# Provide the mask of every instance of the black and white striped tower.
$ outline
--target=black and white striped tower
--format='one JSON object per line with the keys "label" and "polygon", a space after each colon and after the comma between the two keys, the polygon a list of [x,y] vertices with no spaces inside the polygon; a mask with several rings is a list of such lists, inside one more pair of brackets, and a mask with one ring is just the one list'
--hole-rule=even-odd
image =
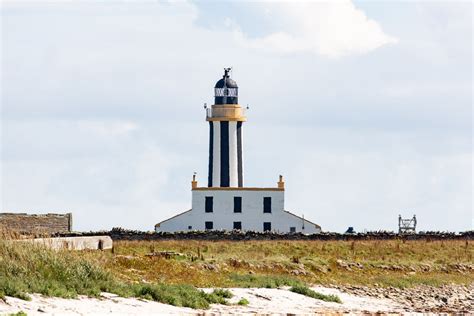
{"label": "black and white striped tower", "polygon": [[206,119],[209,123],[210,129],[209,162],[208,187],[243,187],[243,163],[242,140],[242,124],[246,119],[242,108],[238,103],[238,87],[235,81],[230,78],[229,73],[232,68],[225,68],[224,76],[215,85],[215,103],[211,108],[207,108]]}

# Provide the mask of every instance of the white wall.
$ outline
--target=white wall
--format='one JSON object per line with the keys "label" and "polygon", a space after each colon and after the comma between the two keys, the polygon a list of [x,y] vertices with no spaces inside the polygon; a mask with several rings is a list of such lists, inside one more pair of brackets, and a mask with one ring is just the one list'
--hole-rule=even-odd
{"label": "white wall", "polygon": [[[205,221],[213,221],[213,230],[233,230],[233,221],[238,221],[242,222],[242,230],[263,231],[263,222],[271,222],[272,230],[278,232],[289,232],[291,227],[295,227],[296,232],[313,233],[321,232],[319,228],[305,219],[303,228],[303,220],[293,214],[284,211],[284,191],[277,191],[273,190],[263,191],[248,190],[235,188],[235,190],[192,190],[192,210],[160,223],[159,227],[156,227],[156,231],[165,231],[169,232],[193,230],[205,230]],[[263,197],[271,197],[272,201],[272,213],[263,213]],[[213,213],[205,213],[205,196],[213,196]],[[242,213],[234,213],[234,196],[242,196]]]}

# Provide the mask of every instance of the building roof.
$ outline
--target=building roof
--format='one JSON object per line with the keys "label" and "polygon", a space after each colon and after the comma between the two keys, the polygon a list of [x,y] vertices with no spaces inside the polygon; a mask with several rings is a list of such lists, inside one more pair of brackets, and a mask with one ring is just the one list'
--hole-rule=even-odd
{"label": "building roof", "polygon": [[285,212],[300,219],[305,221],[316,226],[317,228],[321,229],[321,226],[306,219],[297,215],[286,210],[283,211]]}
{"label": "building roof", "polygon": [[191,211],[193,209],[189,209],[189,210],[182,212],[171,217],[156,224],[155,223],[155,228],[161,226],[159,225],[167,221],[179,216]]}

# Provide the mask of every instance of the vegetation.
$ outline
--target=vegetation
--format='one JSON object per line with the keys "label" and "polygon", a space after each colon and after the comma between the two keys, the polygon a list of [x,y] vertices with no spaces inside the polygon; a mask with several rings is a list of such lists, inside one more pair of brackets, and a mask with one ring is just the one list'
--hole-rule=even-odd
{"label": "vegetation", "polygon": [[[252,287],[275,288],[287,286],[298,293],[314,297],[315,293],[305,286],[311,284],[341,284],[407,287],[423,284],[436,286],[449,283],[470,284],[474,281],[474,249],[472,241],[400,241],[396,240],[378,241],[201,241],[186,240],[115,242],[113,251],[55,251],[26,243],[0,240],[0,299],[6,295],[29,299],[28,293],[39,293],[50,296],[73,297],[80,295],[98,296],[103,291],[125,296],[141,297],[173,305],[197,308],[205,308],[214,303],[226,304],[232,293],[222,288],[233,287]],[[210,293],[199,290],[200,287],[220,288]]]}
{"label": "vegetation", "polygon": [[[392,240],[356,241],[219,241],[170,240],[166,241],[120,241],[114,243],[114,253],[102,252],[82,253],[82,256],[98,259],[117,276],[124,280],[133,281],[162,282],[172,284],[188,283],[198,287],[266,287],[270,288],[306,284],[340,284],[405,287],[412,287],[417,285],[468,284],[474,282],[474,242],[465,240],[433,241],[426,240],[410,241]],[[172,257],[159,255],[166,252],[178,254]]]}
{"label": "vegetation", "polygon": [[205,309],[209,308],[209,304],[227,304],[226,298],[232,297],[232,294],[227,290],[221,290],[217,289],[210,293],[206,293],[192,286],[186,285],[144,284],[132,285],[132,295],[134,296],[156,301],[171,305]]}
{"label": "vegetation", "polygon": [[27,243],[0,241],[0,297],[11,296],[27,300],[31,299],[27,293],[39,293],[44,295],[71,298],[79,295],[98,296],[102,292],[108,292],[127,297],[129,296],[140,297],[172,305],[196,308],[208,308],[211,303],[227,304],[226,299],[232,297],[230,291],[223,289],[217,289],[208,294],[190,285],[180,284],[164,284],[130,283],[119,279],[97,261],[73,251],[54,251],[40,246]]}
{"label": "vegetation", "polygon": [[290,288],[290,291],[307,296],[313,298],[324,301],[331,302],[342,303],[342,302],[338,296],[334,295],[327,295],[319,293],[313,290],[312,290],[306,286],[294,286]]}
{"label": "vegetation", "polygon": [[271,275],[252,275],[234,274],[230,274],[229,278],[232,284],[232,286],[246,288],[254,287],[257,288],[278,288],[284,286],[291,286],[301,285],[305,284],[301,281],[292,277],[285,276]]}
{"label": "vegetation", "polygon": [[20,311],[14,314],[10,314],[9,316],[27,316],[27,313],[23,312],[24,311]]}
{"label": "vegetation", "polygon": [[246,306],[250,303],[249,302],[246,298],[241,298],[238,302],[237,304],[242,306]]}

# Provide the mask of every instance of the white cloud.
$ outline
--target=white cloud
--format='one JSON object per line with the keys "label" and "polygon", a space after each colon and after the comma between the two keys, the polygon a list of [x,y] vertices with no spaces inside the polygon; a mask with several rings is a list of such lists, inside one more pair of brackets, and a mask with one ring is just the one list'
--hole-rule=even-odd
{"label": "white cloud", "polygon": [[[207,173],[208,127],[204,121],[202,103],[212,101],[213,85],[225,65],[235,66],[234,76],[241,89],[241,102],[252,106],[245,128],[245,177],[247,186],[272,186],[281,172],[287,180],[286,207],[323,225],[324,230],[342,230],[351,224],[358,228],[393,229],[393,217],[403,210],[415,210],[420,217],[420,226],[429,229],[466,229],[472,207],[471,176],[466,170],[472,157],[471,140],[471,49],[464,37],[471,23],[447,28],[442,34],[419,30],[430,27],[411,6],[400,6],[413,15],[402,26],[399,22],[408,12],[395,11],[393,17],[379,21],[404,41],[385,49],[328,62],[328,58],[367,51],[387,41],[387,36],[349,2],[302,4],[265,4],[255,19],[272,19],[270,30],[234,14],[227,21],[228,28],[202,27],[198,21],[202,13],[194,3],[135,3],[111,4],[102,2],[82,4],[14,5],[17,9],[3,12],[2,67],[4,97],[2,101],[2,209],[14,212],[73,210],[76,229],[92,229],[122,226],[129,228],[152,229],[153,224],[188,208],[190,203],[189,181],[193,171],[198,172],[198,180],[203,184]],[[448,223],[443,218],[448,210],[455,213]],[[457,19],[447,17],[443,27]],[[262,45],[265,38],[272,44]]]}
{"label": "white cloud", "polygon": [[266,3],[262,15],[269,16],[282,22],[282,31],[275,32],[265,36],[256,38],[251,38],[241,31],[237,23],[227,23],[234,31],[234,36],[245,46],[256,49],[282,53],[296,53],[305,52],[318,54],[329,57],[334,58],[356,54],[362,54],[376,49],[384,45],[397,43],[398,39],[384,33],[381,27],[376,21],[369,19],[363,11],[356,8],[350,0],[322,2],[300,2]]}

